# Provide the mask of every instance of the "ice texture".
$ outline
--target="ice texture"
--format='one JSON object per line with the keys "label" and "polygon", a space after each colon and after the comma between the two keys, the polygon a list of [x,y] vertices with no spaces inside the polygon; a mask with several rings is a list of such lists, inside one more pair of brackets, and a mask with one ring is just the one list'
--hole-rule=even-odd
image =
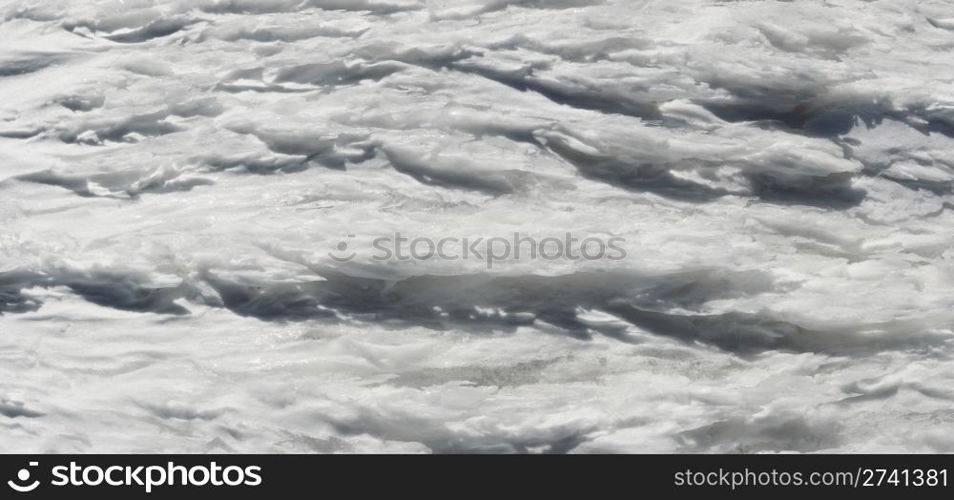
{"label": "ice texture", "polygon": [[[0,0],[0,452],[574,452],[954,452],[954,266],[954,64],[954,6],[947,0],[132,0]],[[535,238],[572,235],[624,238],[627,257],[619,260],[513,259],[490,266],[483,259],[380,261],[369,258],[372,239],[397,233],[423,237],[508,237],[516,232]],[[357,255],[345,263],[331,256],[341,242]]]}

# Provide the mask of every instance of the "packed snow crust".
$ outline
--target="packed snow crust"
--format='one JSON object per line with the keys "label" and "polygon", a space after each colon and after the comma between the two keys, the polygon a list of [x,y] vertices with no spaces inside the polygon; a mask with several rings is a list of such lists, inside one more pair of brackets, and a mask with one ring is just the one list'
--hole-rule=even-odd
{"label": "packed snow crust", "polygon": [[[198,0],[0,0],[0,452],[954,452],[954,330],[954,64],[954,5],[945,0]],[[625,239],[624,259],[443,259],[375,260],[372,240],[397,233],[426,238],[592,237]],[[334,252],[345,247],[355,255],[341,262]]]}

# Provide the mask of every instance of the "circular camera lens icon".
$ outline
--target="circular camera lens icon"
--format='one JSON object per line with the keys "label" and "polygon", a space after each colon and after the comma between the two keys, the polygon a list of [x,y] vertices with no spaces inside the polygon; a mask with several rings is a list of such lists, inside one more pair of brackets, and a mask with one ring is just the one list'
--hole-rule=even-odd
{"label": "circular camera lens icon", "polygon": [[[11,480],[7,482],[8,486],[15,491],[23,493],[32,491],[38,487],[40,483],[38,480],[31,483],[28,483],[31,477],[30,469],[24,468],[18,471],[16,481]],[[38,462],[29,462],[29,467],[38,467]]]}
{"label": "circular camera lens icon", "polygon": [[[335,251],[327,253],[330,257],[337,262],[347,262],[353,259],[357,255],[356,252],[350,250],[348,242],[344,241],[339,241],[335,247]],[[353,235],[348,235],[348,239],[356,237]]]}

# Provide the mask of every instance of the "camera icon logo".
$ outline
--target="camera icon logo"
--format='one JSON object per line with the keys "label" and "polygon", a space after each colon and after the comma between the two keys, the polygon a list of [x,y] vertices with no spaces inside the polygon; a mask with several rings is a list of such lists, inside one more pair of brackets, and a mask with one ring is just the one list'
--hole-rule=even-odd
{"label": "camera icon logo", "polygon": [[[23,468],[18,471],[16,481],[12,480],[7,482],[8,486],[15,491],[22,493],[30,492],[37,488],[40,483],[37,479],[31,483],[27,484],[31,477],[31,473],[29,469]],[[37,467],[40,463],[33,461],[29,462],[29,467]]]}

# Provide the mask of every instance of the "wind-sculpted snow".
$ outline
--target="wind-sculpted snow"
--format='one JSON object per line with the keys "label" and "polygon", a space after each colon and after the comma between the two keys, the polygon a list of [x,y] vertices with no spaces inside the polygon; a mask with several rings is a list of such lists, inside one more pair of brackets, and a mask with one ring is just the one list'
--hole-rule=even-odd
{"label": "wind-sculpted snow", "polygon": [[[6,0],[0,11],[0,452],[816,452],[952,452],[954,349],[954,218],[954,8],[946,1],[484,0]],[[514,235],[534,241],[622,241],[620,258],[495,254]],[[475,256],[379,257],[383,239],[401,235],[423,244],[481,240]]]}

